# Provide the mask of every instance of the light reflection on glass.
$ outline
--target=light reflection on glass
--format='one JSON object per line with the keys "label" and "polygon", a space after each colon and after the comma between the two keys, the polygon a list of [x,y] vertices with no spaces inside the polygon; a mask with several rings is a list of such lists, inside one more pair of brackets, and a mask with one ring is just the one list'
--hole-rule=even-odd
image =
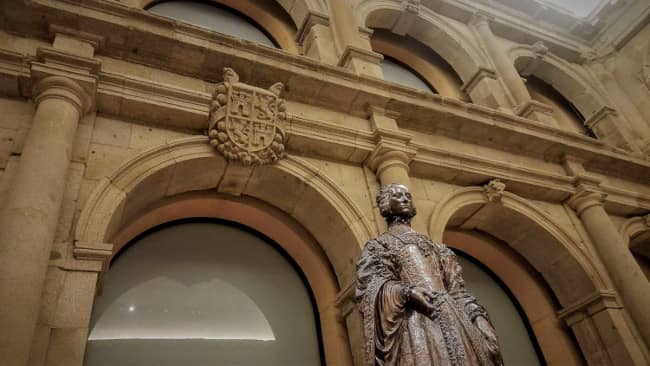
{"label": "light reflection on glass", "polygon": [[[89,341],[102,340],[147,339],[201,339],[224,340],[250,340],[273,341],[275,337],[268,321],[261,310],[250,297],[237,288],[224,281],[214,278],[208,281],[192,285],[188,285],[163,277],[157,278],[144,282],[124,293],[105,309],[90,332]],[[137,321],[133,320],[132,313],[136,310],[136,305],[122,306],[126,302],[137,305],[138,312]],[[175,294],[163,303],[157,294]]]}

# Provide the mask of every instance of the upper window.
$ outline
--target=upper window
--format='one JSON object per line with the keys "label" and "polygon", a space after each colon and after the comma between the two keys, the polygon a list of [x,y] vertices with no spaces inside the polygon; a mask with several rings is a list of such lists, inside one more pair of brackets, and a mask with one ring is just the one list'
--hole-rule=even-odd
{"label": "upper window", "polygon": [[237,13],[232,10],[212,4],[192,1],[168,1],[157,3],[148,8],[150,12],[179,20],[209,29],[238,38],[265,45],[271,47],[277,47],[276,43],[259,27],[251,20],[244,16]]}
{"label": "upper window", "polygon": [[468,97],[461,89],[462,81],[448,63],[432,49],[409,36],[400,36],[381,29],[374,29],[371,39],[371,44],[374,51],[384,55],[382,66],[385,80],[448,97],[468,101]]}
{"label": "upper window", "polygon": [[151,366],[172,365],[230,365],[249,366],[266,365],[315,366],[321,364],[317,326],[310,294],[301,277],[288,260],[267,241],[252,233],[226,223],[210,221],[175,224],[144,235],[136,240],[112,262],[102,294],[95,299],[85,358],[84,366],[123,365]]}
{"label": "upper window", "polygon": [[559,126],[564,129],[569,131],[576,132],[588,135],[593,135],[585,125],[585,119],[575,106],[563,96],[551,85],[533,75],[525,76],[526,80],[526,86],[530,94],[532,99],[536,100],[549,106],[553,109],[553,115]]}
{"label": "upper window", "polygon": [[430,86],[418,75],[409,68],[389,57],[385,56],[381,64],[381,65],[385,80],[417,89],[427,91],[433,93],[437,92]]}

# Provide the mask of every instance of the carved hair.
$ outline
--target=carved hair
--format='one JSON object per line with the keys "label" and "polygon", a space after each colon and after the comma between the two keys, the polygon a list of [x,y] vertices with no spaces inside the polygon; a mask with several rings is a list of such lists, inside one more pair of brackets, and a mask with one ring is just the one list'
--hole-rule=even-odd
{"label": "carved hair", "polygon": [[[395,220],[396,218],[392,216],[390,209],[390,198],[392,194],[396,188],[401,187],[408,191],[407,187],[401,184],[395,183],[390,183],[392,184],[385,185],[380,188],[376,196],[376,201],[381,214],[387,221],[391,222]],[[412,214],[408,218],[409,220],[416,215],[416,210],[414,205]]]}

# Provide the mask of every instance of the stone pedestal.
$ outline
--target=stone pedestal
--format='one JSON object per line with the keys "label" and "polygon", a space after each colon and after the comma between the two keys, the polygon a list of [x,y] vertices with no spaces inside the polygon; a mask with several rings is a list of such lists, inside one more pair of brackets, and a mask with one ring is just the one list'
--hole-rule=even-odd
{"label": "stone pedestal", "polygon": [[42,292],[65,187],[75,133],[80,117],[90,106],[90,96],[72,79],[59,76],[48,76],[37,82],[33,94],[37,107],[30,130],[26,139],[13,183],[4,206],[0,212],[0,296],[2,303],[0,310],[0,328],[5,330],[0,336],[0,358],[4,364],[21,366],[27,363],[41,303]]}
{"label": "stone pedestal", "polygon": [[613,282],[616,289],[619,293],[627,310],[634,321],[646,344],[650,344],[650,285],[616,228],[608,216],[603,206],[605,195],[597,190],[579,186],[577,193],[567,202],[578,214]]}

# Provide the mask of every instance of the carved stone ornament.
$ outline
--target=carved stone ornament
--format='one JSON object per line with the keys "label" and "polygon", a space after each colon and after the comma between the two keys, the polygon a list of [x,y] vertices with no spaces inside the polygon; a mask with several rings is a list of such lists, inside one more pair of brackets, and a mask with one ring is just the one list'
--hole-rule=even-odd
{"label": "carved stone ornament", "polygon": [[256,87],[239,82],[239,77],[233,69],[224,67],[223,82],[217,85],[211,106],[208,133],[210,144],[216,148],[228,161],[239,161],[245,166],[269,164],[273,163],[285,156],[286,135],[283,128],[286,122],[286,106],[284,100],[279,97],[285,86],[279,82],[266,89]]}
{"label": "carved stone ornament", "polygon": [[494,179],[489,181],[486,185],[483,186],[485,195],[488,202],[496,203],[500,203],[503,193],[506,188],[506,184],[497,179]]}

